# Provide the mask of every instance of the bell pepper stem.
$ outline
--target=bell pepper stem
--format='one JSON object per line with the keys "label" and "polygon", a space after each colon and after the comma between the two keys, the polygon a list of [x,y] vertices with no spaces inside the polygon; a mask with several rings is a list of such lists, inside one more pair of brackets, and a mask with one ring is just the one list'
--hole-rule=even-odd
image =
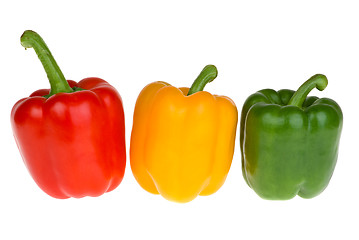
{"label": "bell pepper stem", "polygon": [[20,39],[22,45],[25,49],[30,48],[34,48],[34,49],[46,72],[51,86],[50,94],[44,97],[49,97],[57,93],[63,92],[67,93],[74,92],[74,91],[69,85],[60,69],[51,53],[46,44],[39,34],[35,32],[30,30],[26,30],[22,35]]}
{"label": "bell pepper stem", "polygon": [[217,77],[218,73],[217,68],[213,65],[208,65],[204,67],[204,68],[196,79],[193,83],[187,95],[188,96],[195,93],[199,91],[203,91],[204,88],[206,84],[212,81]]}
{"label": "bell pepper stem", "polygon": [[328,81],[325,75],[320,74],[316,74],[309,79],[301,85],[291,98],[288,103],[288,105],[296,106],[302,109],[302,105],[310,91],[315,88],[316,88],[321,91],[325,89],[328,83]]}

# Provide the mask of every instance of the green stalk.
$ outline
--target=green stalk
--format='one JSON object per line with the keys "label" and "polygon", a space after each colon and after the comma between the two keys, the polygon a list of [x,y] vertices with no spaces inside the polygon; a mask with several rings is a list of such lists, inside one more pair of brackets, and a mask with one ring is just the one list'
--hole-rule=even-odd
{"label": "green stalk", "polygon": [[60,69],[51,53],[43,39],[35,32],[30,30],[26,30],[22,35],[20,39],[21,40],[21,44],[25,49],[30,48],[34,48],[34,49],[44,68],[47,74],[51,87],[50,93],[43,97],[49,97],[57,93],[63,92],[68,93],[75,92],[69,85]]}
{"label": "green stalk", "polygon": [[301,85],[291,98],[288,103],[288,105],[296,106],[302,109],[302,105],[304,101],[309,93],[313,88],[316,88],[321,91],[325,89],[328,84],[328,81],[325,75],[320,74],[316,74],[309,79]]}
{"label": "green stalk", "polygon": [[218,73],[217,68],[213,65],[206,65],[194,82],[188,92],[187,96],[189,96],[199,91],[203,91],[204,88],[206,84],[212,81],[216,78]]}

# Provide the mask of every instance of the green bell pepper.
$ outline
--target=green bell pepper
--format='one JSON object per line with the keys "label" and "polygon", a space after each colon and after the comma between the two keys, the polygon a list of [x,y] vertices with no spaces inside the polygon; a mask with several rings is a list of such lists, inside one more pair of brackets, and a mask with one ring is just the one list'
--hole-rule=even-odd
{"label": "green bell pepper", "polygon": [[321,91],[325,89],[328,83],[327,79],[324,75],[318,74],[310,78],[295,92],[291,90],[284,89],[277,92],[271,89],[261,90],[249,96],[243,106],[241,115],[240,142],[242,157],[242,167],[243,175],[248,185],[262,198],[273,200],[288,200],[298,195],[304,198],[312,198],[321,193],[327,186],[333,173],[337,160],[339,143],[343,121],[343,114],[338,104],[333,100],[327,98],[307,97],[308,93],[315,87]]}

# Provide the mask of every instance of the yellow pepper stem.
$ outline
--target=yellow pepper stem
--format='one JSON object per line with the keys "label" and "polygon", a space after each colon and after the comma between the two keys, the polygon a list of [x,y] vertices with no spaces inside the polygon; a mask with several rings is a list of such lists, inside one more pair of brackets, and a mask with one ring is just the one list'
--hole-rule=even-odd
{"label": "yellow pepper stem", "polygon": [[199,91],[203,91],[204,88],[206,84],[212,81],[217,77],[218,73],[217,68],[213,65],[206,65],[194,82],[188,92],[187,96],[189,96]]}

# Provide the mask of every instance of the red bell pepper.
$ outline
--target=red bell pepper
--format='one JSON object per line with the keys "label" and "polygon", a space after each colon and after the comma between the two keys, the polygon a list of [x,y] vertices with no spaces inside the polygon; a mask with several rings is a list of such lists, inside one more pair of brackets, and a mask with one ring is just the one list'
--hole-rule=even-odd
{"label": "red bell pepper", "polygon": [[15,139],[25,164],[33,178],[40,188],[50,196],[63,199],[71,197],[80,198],[86,196],[99,196],[116,188],[123,178],[126,161],[124,114],[121,97],[116,89],[100,78],[86,78],[77,83],[71,80],[66,81],[61,71],[41,37],[33,31],[25,31],[21,38],[21,44],[26,48],[34,48],[45,69],[51,86],[51,90],[47,89],[37,90],[28,97],[20,100],[14,106],[11,113],[11,121]]}

